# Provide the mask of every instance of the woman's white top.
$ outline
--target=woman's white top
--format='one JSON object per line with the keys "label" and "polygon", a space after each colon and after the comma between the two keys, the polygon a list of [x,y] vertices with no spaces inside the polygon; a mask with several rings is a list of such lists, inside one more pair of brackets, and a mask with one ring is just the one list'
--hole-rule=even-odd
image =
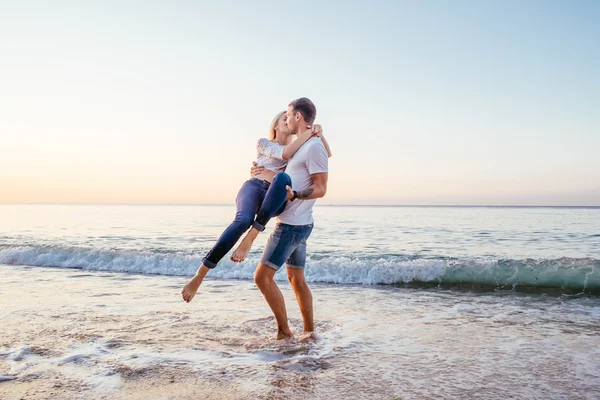
{"label": "woman's white top", "polygon": [[266,138],[262,138],[258,140],[257,147],[257,158],[256,162],[258,166],[263,166],[264,168],[276,173],[284,171],[287,165],[287,160],[283,160],[283,154],[285,147],[277,142],[273,142]]}

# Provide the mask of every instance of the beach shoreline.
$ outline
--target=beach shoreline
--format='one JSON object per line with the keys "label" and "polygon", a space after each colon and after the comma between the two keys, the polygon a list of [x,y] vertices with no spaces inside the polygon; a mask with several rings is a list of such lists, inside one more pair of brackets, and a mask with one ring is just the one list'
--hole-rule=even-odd
{"label": "beach shoreline", "polygon": [[[461,291],[332,285],[313,285],[318,341],[312,344],[284,343],[274,340],[275,322],[266,303],[252,281],[207,280],[192,303],[186,304],[178,296],[185,277],[140,275],[67,269],[0,265],[5,282],[0,289],[0,314],[3,324],[0,339],[0,375],[16,378],[0,383],[1,399],[139,399],[144,398],[179,399],[371,399],[471,398],[500,399],[512,396],[523,398],[557,398],[590,399],[600,396],[600,351],[596,346],[600,331],[600,299],[592,296],[553,296],[504,292],[478,294]],[[281,284],[293,330],[302,331],[300,312],[288,284]]]}

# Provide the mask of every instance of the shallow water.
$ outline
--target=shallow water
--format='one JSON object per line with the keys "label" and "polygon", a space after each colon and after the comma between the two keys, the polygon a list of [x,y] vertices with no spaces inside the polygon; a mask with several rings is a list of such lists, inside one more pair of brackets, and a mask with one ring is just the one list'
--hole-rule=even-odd
{"label": "shallow water", "polygon": [[[25,398],[83,398],[128,398],[127,385],[152,379],[161,387],[171,387],[168,398],[195,398],[208,387],[214,388],[213,398],[265,399],[384,399],[463,398],[482,399],[600,399],[600,298],[581,295],[522,294],[513,292],[475,293],[468,291],[314,284],[313,291],[319,341],[308,344],[288,344],[274,341],[275,323],[260,293],[251,281],[223,280],[207,281],[191,304],[180,301],[179,292],[186,279],[178,277],[134,275],[49,268],[1,266],[4,282],[0,289],[0,319],[2,323],[0,346],[0,375],[16,377],[13,381],[0,382],[0,398],[25,394]],[[292,326],[298,331],[302,329],[299,311],[289,286],[282,284]]]}

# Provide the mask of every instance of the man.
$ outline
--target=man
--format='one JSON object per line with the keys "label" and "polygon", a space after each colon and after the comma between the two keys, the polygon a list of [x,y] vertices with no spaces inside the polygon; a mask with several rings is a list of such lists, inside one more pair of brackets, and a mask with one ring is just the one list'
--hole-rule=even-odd
{"label": "man", "polygon": [[[307,240],[313,228],[313,217],[312,208],[317,199],[325,196],[327,188],[328,174],[328,153],[320,138],[315,137],[307,141],[288,162],[286,172],[291,178],[293,191],[288,187],[288,203],[283,213],[279,215],[276,226],[266,245],[260,262],[255,273],[254,279],[274,314],[278,325],[277,339],[293,340],[293,334],[289,328],[284,298],[273,278],[277,270],[285,263],[289,281],[293,289],[301,311],[304,325],[304,332],[307,338],[314,338],[314,328],[312,295],[305,279],[304,270],[306,259]],[[287,125],[291,133],[297,134],[304,131],[313,124],[316,116],[316,108],[308,98],[301,98],[289,103],[287,114]],[[253,175],[260,173],[262,167],[253,167]]]}

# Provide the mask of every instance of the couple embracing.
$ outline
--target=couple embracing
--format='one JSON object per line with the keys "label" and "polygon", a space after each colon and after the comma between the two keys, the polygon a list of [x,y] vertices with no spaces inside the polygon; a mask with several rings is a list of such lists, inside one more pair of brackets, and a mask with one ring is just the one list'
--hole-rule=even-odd
{"label": "couple embracing", "polygon": [[307,241],[312,231],[314,222],[312,209],[317,198],[325,197],[328,178],[328,158],[332,155],[319,125],[313,125],[316,115],[316,107],[308,98],[300,98],[289,103],[287,112],[278,113],[271,124],[268,138],[260,138],[257,144],[257,159],[251,171],[253,177],[242,185],[236,199],[236,213],[234,221],[229,225],[203,260],[195,275],[182,289],[182,297],[187,303],[192,300],[206,275],[233,247],[243,234],[248,232],[230,258],[235,262],[244,261],[256,237],[264,230],[267,223],[272,217],[277,217],[277,223],[267,242],[253,279],[275,315],[278,327],[277,339],[293,340],[293,334],[288,324],[287,313],[283,296],[274,279],[275,272],[285,264],[288,278],[293,289],[302,314],[305,337],[314,339],[314,327],[312,295],[305,278],[304,270],[306,262]]}

